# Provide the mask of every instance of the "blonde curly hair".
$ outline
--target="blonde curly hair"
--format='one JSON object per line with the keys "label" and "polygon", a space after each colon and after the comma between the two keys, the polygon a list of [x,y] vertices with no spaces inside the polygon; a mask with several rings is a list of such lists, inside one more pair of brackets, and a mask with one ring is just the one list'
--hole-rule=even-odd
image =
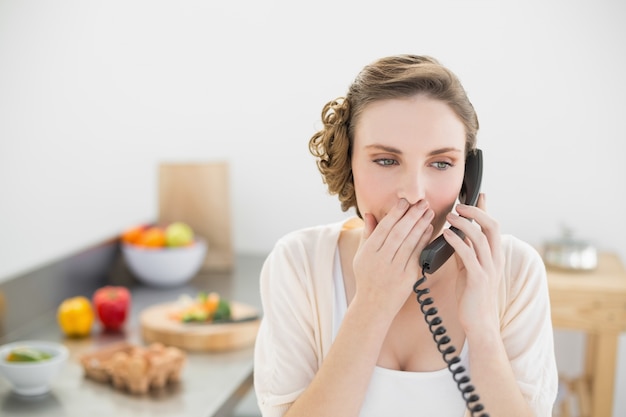
{"label": "blonde curly hair", "polygon": [[476,148],[476,136],[479,126],[477,115],[464,89],[455,74],[431,57],[404,54],[382,58],[364,67],[350,86],[345,97],[340,97],[327,103],[323,108],[321,115],[323,128],[314,134],[309,141],[309,150],[316,157],[317,165],[330,194],[337,194],[340,201],[342,210],[346,211],[353,207],[358,211],[351,166],[352,146],[355,128],[363,111],[370,103],[382,100],[405,98],[420,94],[446,102],[464,124],[466,133],[465,153]]}

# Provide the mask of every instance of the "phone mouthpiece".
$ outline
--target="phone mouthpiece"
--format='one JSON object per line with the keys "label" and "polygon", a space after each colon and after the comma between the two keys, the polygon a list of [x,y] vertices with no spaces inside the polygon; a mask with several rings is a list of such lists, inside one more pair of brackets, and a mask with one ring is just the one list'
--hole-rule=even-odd
{"label": "phone mouthpiece", "polygon": [[[420,255],[419,262],[425,273],[433,273],[441,267],[450,257],[454,253],[454,249],[452,247],[445,239],[442,234],[440,235],[424,249]],[[454,227],[449,228],[463,239],[465,235],[458,229]]]}

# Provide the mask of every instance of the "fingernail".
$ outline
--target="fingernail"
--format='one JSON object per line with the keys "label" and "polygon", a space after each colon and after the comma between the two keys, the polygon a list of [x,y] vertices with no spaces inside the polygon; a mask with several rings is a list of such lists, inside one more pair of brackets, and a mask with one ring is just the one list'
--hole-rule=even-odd
{"label": "fingernail", "polygon": [[420,200],[416,206],[419,209],[425,209],[427,206],[427,202],[423,200]]}
{"label": "fingernail", "polygon": [[398,204],[398,208],[405,210],[408,206],[409,204],[407,200],[403,198],[399,200]]}

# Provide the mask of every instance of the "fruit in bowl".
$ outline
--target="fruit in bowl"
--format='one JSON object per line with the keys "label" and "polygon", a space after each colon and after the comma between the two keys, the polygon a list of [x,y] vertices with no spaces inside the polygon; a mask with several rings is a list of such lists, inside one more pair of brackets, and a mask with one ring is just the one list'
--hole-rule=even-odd
{"label": "fruit in bowl", "polygon": [[29,396],[46,394],[50,389],[50,385],[68,359],[69,351],[63,344],[52,342],[51,341],[22,341],[10,343],[0,346],[0,374],[10,382],[13,387],[13,391],[20,395]]}
{"label": "fruit in bowl", "polygon": [[182,222],[175,222],[170,224],[169,224],[165,230],[165,237],[166,245],[170,247],[175,247],[186,246],[192,244],[194,239],[194,232],[190,226]]}
{"label": "fruit in bowl", "polygon": [[206,240],[199,236],[195,235],[192,228],[183,222],[174,222],[165,226],[152,225],[148,226],[137,226],[127,230],[122,235],[122,253],[127,265],[133,274],[142,282],[147,285],[159,287],[171,287],[178,286],[192,279],[199,271],[204,261],[208,246]]}

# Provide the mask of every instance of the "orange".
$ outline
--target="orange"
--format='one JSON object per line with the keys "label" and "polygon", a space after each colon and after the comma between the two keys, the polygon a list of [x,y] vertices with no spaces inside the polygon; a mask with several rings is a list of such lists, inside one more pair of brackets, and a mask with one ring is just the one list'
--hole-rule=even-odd
{"label": "orange", "polygon": [[156,248],[164,247],[166,243],[165,231],[161,228],[157,226],[152,226],[143,231],[136,244],[142,246]]}
{"label": "orange", "polygon": [[210,292],[204,302],[204,309],[211,314],[212,314],[216,311],[219,304],[220,298],[219,294],[215,292]]}
{"label": "orange", "polygon": [[146,226],[136,226],[128,229],[124,231],[121,237],[122,241],[126,243],[133,244],[137,244],[143,233],[146,229]]}

